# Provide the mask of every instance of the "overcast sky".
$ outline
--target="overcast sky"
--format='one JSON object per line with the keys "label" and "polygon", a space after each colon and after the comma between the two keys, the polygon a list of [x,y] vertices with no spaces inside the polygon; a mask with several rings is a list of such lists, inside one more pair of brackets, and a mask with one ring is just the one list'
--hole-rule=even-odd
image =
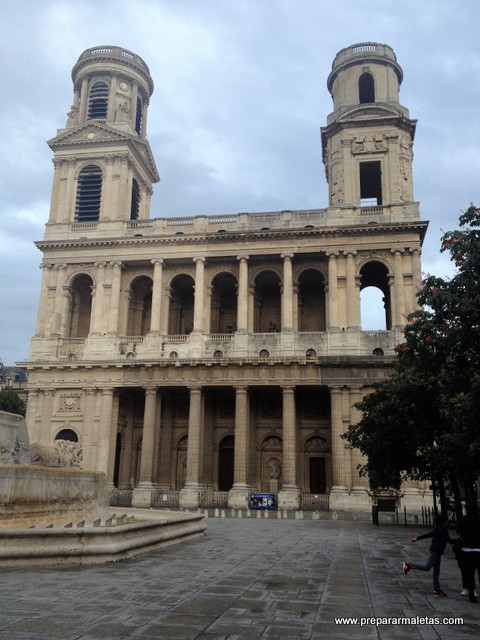
{"label": "overcast sky", "polygon": [[441,232],[457,227],[458,216],[472,201],[480,205],[480,73],[480,0],[232,0],[0,0],[1,54],[3,89],[0,105],[2,128],[2,167],[0,179],[0,360],[9,365],[27,358],[30,339],[35,330],[41,273],[38,267],[42,256],[32,242],[42,239],[48,215],[53,171],[52,154],[45,142],[65,125],[73,94],[70,72],[82,51],[97,45],[119,45],[140,55],[149,66],[155,85],[148,116],[148,136],[161,177],[152,200],[151,217],[160,217],[313,208],[324,208],[328,202],[319,131],[333,107],[325,84],[337,51],[359,42],[374,41],[391,45],[405,74],[399,99],[418,123],[414,147],[414,189],[423,219],[431,221],[423,251],[423,271],[442,276],[453,274],[448,258],[439,253]]}

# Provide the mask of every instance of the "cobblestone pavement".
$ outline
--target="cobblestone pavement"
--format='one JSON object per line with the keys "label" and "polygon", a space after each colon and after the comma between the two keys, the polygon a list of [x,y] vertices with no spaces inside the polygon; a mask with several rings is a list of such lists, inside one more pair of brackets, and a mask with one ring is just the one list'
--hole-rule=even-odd
{"label": "cobblestone pavement", "polygon": [[[449,597],[439,599],[432,594],[432,574],[412,570],[406,577],[400,568],[404,559],[423,560],[428,556],[429,540],[411,546],[410,538],[426,530],[386,525],[377,527],[365,522],[321,520],[298,520],[209,518],[206,536],[125,562],[74,569],[0,570],[0,640],[115,640],[128,639],[267,640],[397,639],[452,640],[480,637],[480,604],[475,605],[459,595],[461,587],[460,575],[450,547],[442,560],[441,583]],[[411,618],[410,624],[385,624],[387,619]],[[338,623],[338,617],[358,618],[357,624]],[[442,622],[446,618],[461,618],[463,623]],[[364,618],[380,618],[384,624],[376,624]]]}

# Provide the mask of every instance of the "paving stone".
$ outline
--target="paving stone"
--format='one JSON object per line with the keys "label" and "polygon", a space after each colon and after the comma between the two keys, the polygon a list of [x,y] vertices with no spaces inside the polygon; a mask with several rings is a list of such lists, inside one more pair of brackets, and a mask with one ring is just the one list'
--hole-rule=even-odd
{"label": "paving stone", "polygon": [[[122,640],[126,638],[202,640],[343,640],[377,639],[386,640],[464,640],[480,637],[480,604],[476,607],[460,596],[461,581],[457,565],[449,548],[442,560],[441,583],[450,596],[441,600],[432,595],[432,574],[413,571],[405,577],[401,569],[402,562],[412,554],[410,538],[425,531],[420,528],[405,529],[394,525],[377,527],[365,522],[259,519],[209,519],[206,536],[123,562],[104,566],[66,569],[0,570],[0,640]],[[407,618],[433,616],[463,617],[464,625],[410,624],[406,625],[359,623],[364,617]],[[359,618],[357,624],[336,623],[335,618]]]}

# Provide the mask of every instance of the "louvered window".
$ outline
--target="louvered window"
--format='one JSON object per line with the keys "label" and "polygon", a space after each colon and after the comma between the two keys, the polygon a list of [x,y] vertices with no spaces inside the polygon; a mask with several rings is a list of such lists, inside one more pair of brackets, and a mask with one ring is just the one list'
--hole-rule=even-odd
{"label": "louvered window", "polygon": [[141,135],[142,127],[142,115],[143,117],[142,108],[142,102],[140,98],[137,99],[136,110],[135,129],[138,135]]}
{"label": "louvered window", "polygon": [[108,101],[109,88],[107,84],[103,82],[97,82],[90,88],[88,119],[104,119],[107,117]]}
{"label": "louvered window", "polygon": [[140,193],[140,189],[137,180],[134,178],[132,182],[132,192],[131,205],[130,220],[134,220],[138,219],[139,215]]}
{"label": "louvered window", "polygon": [[97,165],[89,165],[80,171],[79,175],[75,214],[75,218],[76,222],[93,222],[99,220],[101,199],[102,181],[102,171]]}

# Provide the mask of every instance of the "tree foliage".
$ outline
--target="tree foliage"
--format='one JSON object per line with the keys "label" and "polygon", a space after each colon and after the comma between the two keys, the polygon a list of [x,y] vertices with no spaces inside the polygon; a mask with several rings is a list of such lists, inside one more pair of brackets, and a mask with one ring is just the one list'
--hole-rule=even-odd
{"label": "tree foliage", "polygon": [[459,229],[445,233],[442,238],[441,252],[449,252],[457,270],[450,280],[429,275],[424,279],[418,298],[420,309],[410,315],[404,333],[404,342],[396,347],[398,357],[396,369],[389,379],[376,385],[372,393],[356,405],[362,412],[361,422],[351,426],[343,437],[368,457],[360,472],[369,475],[372,488],[387,487],[399,488],[402,479],[434,479],[448,482],[454,487],[460,484],[464,486],[467,497],[480,475],[480,235],[480,210],[471,205],[459,220]]}
{"label": "tree foliage", "polygon": [[14,391],[9,389],[4,390],[0,391],[0,410],[20,415],[25,416],[26,411],[26,407],[25,403],[21,397]]}

